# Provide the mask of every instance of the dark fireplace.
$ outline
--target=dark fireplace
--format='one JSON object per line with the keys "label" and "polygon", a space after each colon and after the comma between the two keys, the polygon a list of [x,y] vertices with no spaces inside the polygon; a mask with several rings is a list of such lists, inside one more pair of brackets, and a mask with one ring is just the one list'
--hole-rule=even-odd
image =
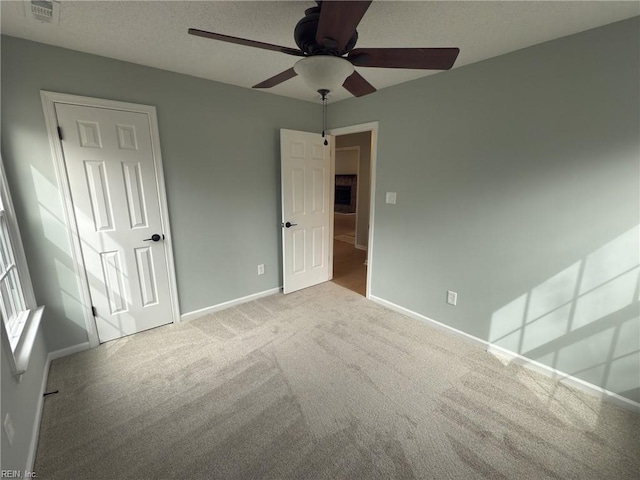
{"label": "dark fireplace", "polygon": [[350,186],[336,185],[335,194],[335,205],[351,205],[351,191],[352,187]]}
{"label": "dark fireplace", "polygon": [[357,175],[335,175],[335,194],[334,211],[340,213],[356,213],[357,183]]}

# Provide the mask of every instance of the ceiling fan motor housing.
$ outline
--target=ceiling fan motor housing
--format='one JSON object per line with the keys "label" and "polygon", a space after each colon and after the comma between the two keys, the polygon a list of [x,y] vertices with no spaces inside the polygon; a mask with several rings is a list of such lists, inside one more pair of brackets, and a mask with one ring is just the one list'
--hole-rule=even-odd
{"label": "ceiling fan motor housing", "polygon": [[320,7],[313,7],[305,10],[305,16],[297,24],[294,31],[294,40],[301,51],[308,55],[327,54],[338,56],[343,56],[353,49],[358,39],[358,35],[356,30],[341,52],[336,49],[335,42],[328,41],[325,46],[320,44],[316,41],[316,35],[320,14]]}
{"label": "ceiling fan motor housing", "polygon": [[306,10],[305,15],[297,24],[294,31],[294,37],[298,49],[192,28],[188,29],[189,34],[220,41],[282,53],[301,58],[294,66],[254,86],[253,88],[270,88],[280,84],[298,75],[312,88],[326,98],[326,93],[342,87],[357,97],[372,93],[377,90],[353,68],[358,67],[443,70],[451,69],[459,53],[459,48],[366,48],[354,49],[358,39],[357,27],[373,0],[317,0],[317,6]]}

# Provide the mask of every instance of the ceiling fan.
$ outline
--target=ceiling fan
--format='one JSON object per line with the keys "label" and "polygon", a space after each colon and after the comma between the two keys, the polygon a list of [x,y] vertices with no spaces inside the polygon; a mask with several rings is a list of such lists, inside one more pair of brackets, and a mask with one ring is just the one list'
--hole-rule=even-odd
{"label": "ceiling fan", "polygon": [[357,72],[354,67],[371,67],[413,69],[447,70],[452,67],[459,53],[459,48],[354,48],[358,39],[357,27],[372,1],[351,1],[325,0],[316,2],[318,6],[306,9],[304,17],[297,23],[293,35],[298,49],[271,44],[190,28],[188,34],[206,38],[284,53],[293,56],[304,57],[291,68],[253,86],[253,88],[271,88],[298,75],[325,100],[328,93],[341,85],[353,95],[359,97],[375,92],[376,88]]}

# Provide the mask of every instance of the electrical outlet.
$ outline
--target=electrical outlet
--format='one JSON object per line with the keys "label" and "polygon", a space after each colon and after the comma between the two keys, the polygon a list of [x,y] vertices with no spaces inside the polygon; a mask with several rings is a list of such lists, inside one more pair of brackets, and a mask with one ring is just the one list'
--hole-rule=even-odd
{"label": "electrical outlet", "polygon": [[259,264],[258,267],[258,275],[263,275],[265,272],[264,268],[264,264]]}
{"label": "electrical outlet", "polygon": [[9,445],[12,446],[14,438],[15,432],[11,419],[9,414],[7,413],[4,420],[3,425],[5,433],[8,439]]}
{"label": "electrical outlet", "polygon": [[454,306],[457,304],[457,293],[452,291],[447,291],[447,303]]}

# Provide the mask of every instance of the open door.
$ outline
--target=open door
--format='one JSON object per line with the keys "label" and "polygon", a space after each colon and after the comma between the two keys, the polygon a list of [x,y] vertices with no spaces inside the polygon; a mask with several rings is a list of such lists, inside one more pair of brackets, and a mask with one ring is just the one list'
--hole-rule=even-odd
{"label": "open door", "polygon": [[334,147],[333,137],[327,137],[329,145],[325,146],[323,137],[319,134],[281,129],[281,169],[283,252],[283,290],[286,294],[330,280],[332,272],[331,258],[332,244],[332,218],[333,192],[331,186],[331,158]]}

